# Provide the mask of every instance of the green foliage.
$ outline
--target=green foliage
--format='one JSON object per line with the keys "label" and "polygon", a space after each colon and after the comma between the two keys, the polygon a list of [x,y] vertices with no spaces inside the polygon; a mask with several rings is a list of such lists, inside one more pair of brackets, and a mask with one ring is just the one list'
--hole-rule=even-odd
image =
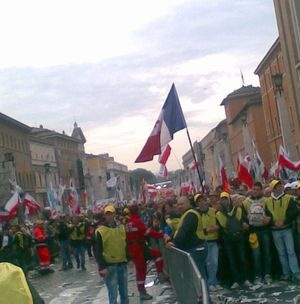
{"label": "green foliage", "polygon": [[142,180],[142,178],[149,184],[153,184],[157,182],[156,176],[150,171],[141,168],[137,168],[137,169],[130,171],[129,170],[130,182],[131,189],[132,191],[140,189]]}

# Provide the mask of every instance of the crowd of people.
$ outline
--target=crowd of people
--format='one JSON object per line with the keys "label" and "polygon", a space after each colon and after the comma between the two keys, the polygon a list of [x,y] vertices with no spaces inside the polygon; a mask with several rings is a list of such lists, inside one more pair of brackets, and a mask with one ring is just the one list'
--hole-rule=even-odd
{"label": "crowd of people", "polygon": [[273,180],[267,185],[256,182],[252,189],[241,188],[236,191],[227,192],[220,186],[215,191],[161,199],[156,202],[151,201],[146,204],[140,204],[133,202],[121,207],[108,204],[101,213],[94,214],[90,212],[77,216],[61,215],[54,219],[38,220],[33,224],[27,223],[21,226],[14,223],[3,223],[0,235],[0,261],[15,264],[22,268],[25,274],[36,267],[41,274],[52,272],[50,264],[61,261],[60,271],[67,271],[75,267],[82,271],[86,270],[86,255],[96,260],[100,276],[104,279],[108,292],[110,304],[117,303],[117,295],[119,291],[122,304],[128,304],[127,263],[135,265],[137,287],[141,300],[149,300],[153,297],[145,290],[145,282],[148,260],[154,260],[159,283],[169,279],[164,273],[164,263],[160,249],[161,239],[167,248],[176,247],[190,253],[203,277],[206,278],[210,292],[215,292],[227,286],[234,289],[261,284],[272,284],[272,280],[277,279],[300,284],[300,181],[285,184],[282,180]]}

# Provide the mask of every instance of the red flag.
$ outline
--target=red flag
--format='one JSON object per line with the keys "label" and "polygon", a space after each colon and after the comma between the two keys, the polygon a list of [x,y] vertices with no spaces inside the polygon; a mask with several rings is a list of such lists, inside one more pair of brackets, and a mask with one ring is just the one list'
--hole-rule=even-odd
{"label": "red flag", "polygon": [[289,159],[287,153],[283,147],[281,146],[280,145],[278,161],[278,165],[280,165],[283,167],[293,171],[300,171],[300,162],[294,162]]}
{"label": "red flag", "polygon": [[252,188],[253,186],[253,181],[252,177],[249,172],[247,168],[247,166],[244,162],[240,154],[239,153],[237,164],[238,164],[237,168],[237,172],[238,178],[241,182],[245,183],[249,188]]}
{"label": "red flag", "polygon": [[226,171],[224,165],[220,156],[219,157],[219,165],[221,178],[222,182],[223,190],[229,193],[230,191],[230,189],[227,176]]}

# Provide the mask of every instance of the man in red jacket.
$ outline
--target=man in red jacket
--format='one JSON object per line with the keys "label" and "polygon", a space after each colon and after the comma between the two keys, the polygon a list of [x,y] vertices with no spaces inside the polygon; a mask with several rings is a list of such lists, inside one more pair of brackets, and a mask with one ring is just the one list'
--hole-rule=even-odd
{"label": "man in red jacket", "polygon": [[135,205],[130,206],[130,217],[128,222],[126,226],[126,234],[128,245],[129,253],[135,265],[136,271],[136,275],[137,287],[140,294],[140,300],[149,300],[153,297],[147,293],[145,287],[145,282],[147,267],[146,261],[150,259],[154,259],[156,268],[158,274],[158,278],[162,280],[164,278],[163,269],[163,262],[161,253],[158,249],[150,248],[148,246],[146,240],[147,237],[158,239],[163,238],[163,232],[159,232],[147,227],[141,219],[140,216],[140,210],[138,205],[134,204]]}

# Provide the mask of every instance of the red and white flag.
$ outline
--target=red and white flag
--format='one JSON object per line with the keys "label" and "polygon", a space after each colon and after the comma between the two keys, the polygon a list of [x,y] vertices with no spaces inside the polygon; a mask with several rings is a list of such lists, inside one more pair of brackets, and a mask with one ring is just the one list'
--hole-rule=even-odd
{"label": "red and white flag", "polygon": [[283,147],[281,146],[280,145],[279,152],[278,161],[278,165],[279,165],[292,171],[296,171],[296,172],[300,171],[300,161],[294,162],[290,160],[287,153]]}
{"label": "red and white flag", "polygon": [[165,165],[169,157],[171,152],[171,148],[169,144],[168,144],[163,148],[162,152],[159,157],[158,162],[161,164]]}
{"label": "red and white flag", "polygon": [[239,180],[245,184],[250,188],[254,187],[253,186],[253,180],[251,175],[248,170],[247,165],[244,161],[239,152],[237,163],[237,175]]}
{"label": "red and white flag", "polygon": [[223,189],[225,191],[229,193],[230,191],[230,189],[227,176],[226,171],[224,165],[220,156],[219,157],[219,165],[220,173]]}
{"label": "red and white flag", "polygon": [[16,214],[19,207],[19,202],[20,200],[19,193],[16,191],[6,204],[4,208],[9,214],[9,215],[13,215]]}
{"label": "red and white flag", "polygon": [[23,202],[26,207],[28,210],[28,214],[31,215],[36,213],[41,210],[41,206],[30,194],[26,193],[23,199]]}
{"label": "red and white flag", "polygon": [[190,183],[188,182],[184,182],[182,183],[181,184],[181,188],[180,190],[181,194],[188,194],[190,191]]}

